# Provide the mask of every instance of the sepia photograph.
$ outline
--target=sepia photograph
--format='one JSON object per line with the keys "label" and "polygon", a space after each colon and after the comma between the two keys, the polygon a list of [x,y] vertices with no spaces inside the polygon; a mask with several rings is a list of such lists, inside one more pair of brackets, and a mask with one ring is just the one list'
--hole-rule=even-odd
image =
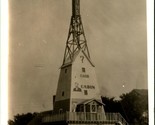
{"label": "sepia photograph", "polygon": [[149,125],[148,78],[147,25],[147,15],[146,0],[8,0],[8,22],[9,26],[8,37],[9,38],[8,65],[8,125],[97,125]]}

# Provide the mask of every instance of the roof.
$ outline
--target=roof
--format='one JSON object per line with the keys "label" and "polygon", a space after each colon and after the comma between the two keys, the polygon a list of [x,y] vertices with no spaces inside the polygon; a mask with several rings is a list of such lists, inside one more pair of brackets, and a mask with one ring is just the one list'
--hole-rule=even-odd
{"label": "roof", "polygon": [[106,105],[105,104],[95,99],[88,99],[90,100],[86,100],[84,101],[79,103],[78,105],[83,104],[87,104],[93,101],[94,101],[102,105]]}

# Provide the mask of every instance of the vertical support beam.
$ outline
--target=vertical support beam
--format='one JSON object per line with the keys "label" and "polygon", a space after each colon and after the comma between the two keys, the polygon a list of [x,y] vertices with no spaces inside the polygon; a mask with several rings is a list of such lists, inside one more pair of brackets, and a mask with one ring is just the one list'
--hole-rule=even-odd
{"label": "vertical support beam", "polygon": [[78,16],[80,15],[80,0],[72,0],[72,16],[75,16],[73,17]]}

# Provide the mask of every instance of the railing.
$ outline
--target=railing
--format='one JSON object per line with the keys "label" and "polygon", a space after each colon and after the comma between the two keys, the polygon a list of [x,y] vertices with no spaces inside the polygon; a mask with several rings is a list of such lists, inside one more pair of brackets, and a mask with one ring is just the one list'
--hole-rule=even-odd
{"label": "railing", "polygon": [[54,114],[43,116],[42,121],[44,123],[50,122],[63,121],[106,121],[121,122],[122,124],[123,125],[129,125],[126,121],[121,115],[120,113],[97,113],[81,112],[65,112],[67,113],[55,114]]}
{"label": "railing", "polygon": [[108,121],[114,120],[118,122],[122,123],[122,125],[129,125],[126,121],[122,116],[120,113],[107,113],[105,114],[106,116],[106,120],[110,120]]}
{"label": "railing", "polygon": [[103,113],[96,113],[82,112],[67,112],[68,119],[66,120],[75,121],[101,121],[106,120],[105,114]]}
{"label": "railing", "polygon": [[42,121],[43,123],[48,122],[62,121],[68,120],[67,119],[67,114],[66,113],[62,113],[60,114],[52,114],[43,116]]}

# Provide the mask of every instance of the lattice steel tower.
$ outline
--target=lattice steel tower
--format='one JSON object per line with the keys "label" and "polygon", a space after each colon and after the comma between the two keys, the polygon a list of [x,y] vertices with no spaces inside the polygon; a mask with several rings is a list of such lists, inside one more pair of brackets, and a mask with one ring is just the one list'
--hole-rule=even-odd
{"label": "lattice steel tower", "polygon": [[[45,125],[51,125],[49,124],[56,125],[60,124],[67,125],[91,125],[89,124],[96,125],[105,125],[103,124],[110,125],[114,125],[116,121],[118,121],[117,113],[113,115],[113,119],[111,121],[111,115],[107,117],[106,116],[99,89],[97,79],[96,80],[95,66],[91,63],[89,52],[85,35],[80,14],[80,0],[72,0],[72,15],[70,25],[69,32],[66,44],[63,63],[60,69],[60,73],[58,83],[57,90],[56,94],[53,99],[53,105],[54,107],[52,113],[44,117],[43,118],[42,120]],[[124,124],[122,125],[126,125],[128,124]]]}
{"label": "lattice steel tower", "polygon": [[[69,111],[70,112],[75,112],[77,111],[86,112],[86,107],[84,106],[84,107],[83,111],[81,105],[85,105],[83,104],[84,101],[94,102],[99,108],[100,106],[100,111],[104,112],[103,104],[102,103],[98,85],[95,72],[95,68],[91,60],[90,59],[89,51],[87,45],[86,37],[85,36],[81,18],[80,13],[80,0],[72,0],[72,13],[71,20],[68,37],[67,39],[63,63],[61,67],[60,72],[57,89],[56,95],[54,103],[54,112],[57,112],[56,113]],[[97,107],[95,108],[97,111]],[[91,108],[91,105],[87,105],[90,106]]]}
{"label": "lattice steel tower", "polygon": [[88,51],[87,42],[85,35],[83,26],[80,13],[80,0],[72,0],[72,15],[70,25],[68,37],[67,39],[65,52],[64,56],[63,65],[69,63],[71,63],[73,61],[74,57],[79,50],[83,50],[87,57],[90,58],[89,49]]}

